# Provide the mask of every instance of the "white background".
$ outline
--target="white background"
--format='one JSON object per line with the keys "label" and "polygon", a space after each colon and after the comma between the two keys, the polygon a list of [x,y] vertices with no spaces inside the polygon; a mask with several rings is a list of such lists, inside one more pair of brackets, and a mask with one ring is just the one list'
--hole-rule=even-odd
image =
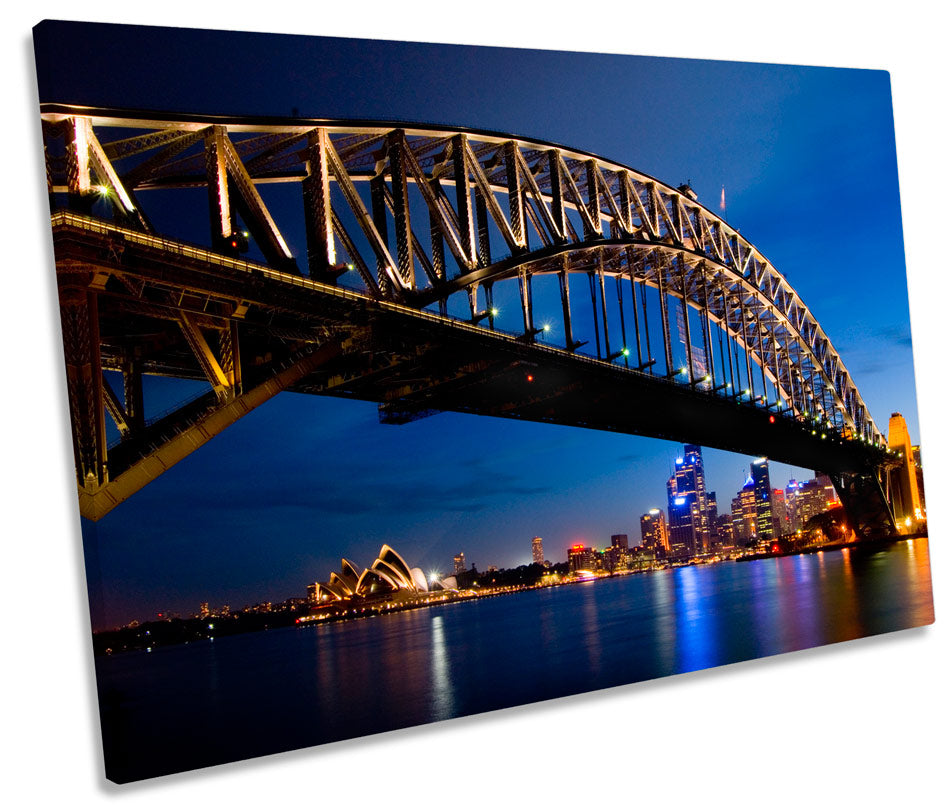
{"label": "white background", "polygon": [[[321,4],[171,2],[157,4],[45,2],[6,10],[3,40],[4,111],[2,373],[3,636],[0,640],[3,756],[0,801],[10,809],[113,807],[142,810],[323,808],[333,806],[554,808],[686,807],[780,809],[946,809],[948,756],[948,625],[943,613],[948,589],[948,441],[943,400],[950,376],[947,364],[948,236],[947,15],[938,3],[905,2],[887,7],[827,2],[768,3],[708,2],[577,4],[561,12],[553,4],[394,2],[341,3],[329,12]],[[269,31],[885,69],[891,71],[921,427],[926,470],[937,625],[734,666],[208,770],[119,788],[104,781],[97,719],[49,230],[30,27],[44,17]]]}

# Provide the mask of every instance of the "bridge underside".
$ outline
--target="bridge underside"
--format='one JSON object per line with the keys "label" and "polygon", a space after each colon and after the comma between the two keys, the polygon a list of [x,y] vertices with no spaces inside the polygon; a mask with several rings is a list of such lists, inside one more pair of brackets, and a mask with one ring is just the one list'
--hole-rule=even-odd
{"label": "bridge underside", "polygon": [[[402,423],[444,410],[567,425],[694,443],[819,469],[836,476],[839,492],[860,533],[879,535],[894,531],[876,473],[884,458],[879,450],[837,437],[822,438],[809,423],[686,385],[491,330],[201,250],[149,237],[129,237],[107,227],[97,231],[86,222],[63,215],[53,221],[68,381],[82,514],[95,520],[233,422],[282,390],[378,402],[382,422]],[[144,418],[141,378],[149,374],[208,381],[210,391],[160,419]],[[120,441],[106,448],[106,413],[119,431]],[[105,371],[122,374],[121,396],[109,385]]]}

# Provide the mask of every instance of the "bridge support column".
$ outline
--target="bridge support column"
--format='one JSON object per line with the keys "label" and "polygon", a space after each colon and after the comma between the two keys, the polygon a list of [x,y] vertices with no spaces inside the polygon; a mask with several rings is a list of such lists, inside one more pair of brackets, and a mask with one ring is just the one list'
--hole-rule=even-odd
{"label": "bridge support column", "polygon": [[844,508],[850,525],[860,540],[871,540],[882,539],[897,535],[893,516],[876,472],[872,470],[853,473],[829,474]]}

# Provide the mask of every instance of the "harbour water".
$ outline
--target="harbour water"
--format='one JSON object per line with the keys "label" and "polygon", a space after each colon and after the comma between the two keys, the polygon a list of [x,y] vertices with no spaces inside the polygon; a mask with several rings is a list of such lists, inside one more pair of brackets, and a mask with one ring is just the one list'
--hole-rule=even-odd
{"label": "harbour water", "polygon": [[927,624],[934,620],[927,539],[917,539],[874,550],[849,549],[744,562],[726,562],[611,578],[336,623],[270,631],[101,658],[96,660],[107,774],[114,781],[125,782],[593,690]]}

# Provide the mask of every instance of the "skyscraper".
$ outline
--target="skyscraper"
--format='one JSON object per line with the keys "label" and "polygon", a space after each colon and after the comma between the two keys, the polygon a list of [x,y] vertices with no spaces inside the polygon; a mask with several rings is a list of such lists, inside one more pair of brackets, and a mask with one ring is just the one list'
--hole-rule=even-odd
{"label": "skyscraper", "polygon": [[665,515],[661,509],[652,509],[640,517],[641,537],[643,547],[665,555],[670,550],[667,525]]}
{"label": "skyscraper", "polygon": [[456,575],[465,572],[466,569],[464,552],[461,552],[454,557],[454,570]]}
{"label": "skyscraper", "polygon": [[732,512],[733,538],[736,543],[745,543],[756,536],[757,520],[754,480],[750,475],[737,495],[732,501]]}
{"label": "skyscraper", "polygon": [[755,497],[756,525],[756,536],[759,541],[765,541],[772,540],[775,536],[772,515],[772,491],[769,478],[768,459],[763,457],[753,461],[750,465]]}
{"label": "skyscraper", "polygon": [[684,448],[684,457],[676,459],[674,472],[667,483],[671,558],[687,558],[709,551],[711,541],[709,508],[701,450],[699,446],[686,444]]}
{"label": "skyscraper", "polygon": [[783,536],[791,532],[790,528],[791,524],[788,514],[788,508],[785,498],[785,491],[782,489],[772,489],[771,510],[773,525],[774,536],[779,537]]}
{"label": "skyscraper", "polygon": [[542,537],[534,537],[532,540],[532,559],[534,564],[544,566],[544,558],[542,541]]}

